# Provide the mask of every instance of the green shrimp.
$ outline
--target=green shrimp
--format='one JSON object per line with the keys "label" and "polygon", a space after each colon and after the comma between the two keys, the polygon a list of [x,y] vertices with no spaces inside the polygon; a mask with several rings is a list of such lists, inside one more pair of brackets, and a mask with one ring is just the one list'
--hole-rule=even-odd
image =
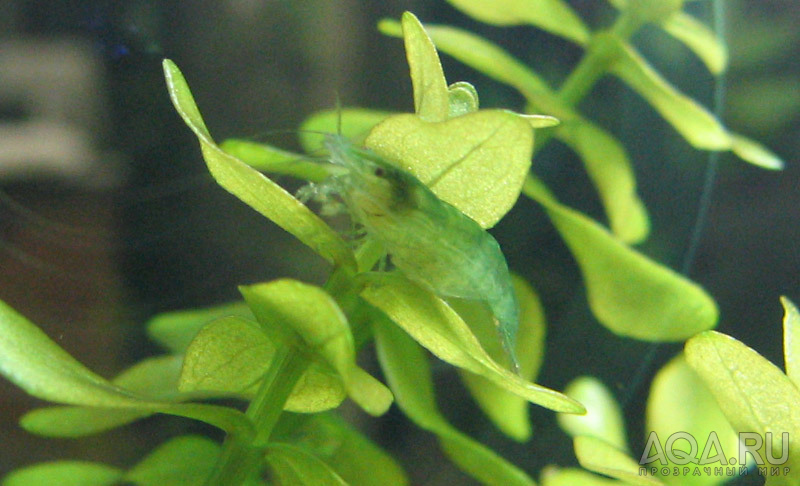
{"label": "green shrimp", "polygon": [[340,136],[329,135],[324,142],[332,163],[347,169],[329,180],[331,190],[340,196],[354,221],[362,225],[368,235],[378,240],[390,255],[393,263],[408,279],[423,286],[442,298],[457,298],[484,302],[495,318],[501,342],[516,370],[517,364],[514,348],[519,319],[519,309],[506,261],[496,240],[476,222],[448,203],[441,200],[423,183],[410,173],[394,165],[368,150],[357,148]]}

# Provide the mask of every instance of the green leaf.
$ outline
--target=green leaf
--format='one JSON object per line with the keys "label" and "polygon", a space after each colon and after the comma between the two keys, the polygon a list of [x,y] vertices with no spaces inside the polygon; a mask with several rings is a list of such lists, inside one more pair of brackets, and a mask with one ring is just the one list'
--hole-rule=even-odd
{"label": "green leaf", "polygon": [[148,335],[154,341],[175,353],[184,353],[189,344],[203,326],[218,318],[228,316],[236,316],[249,319],[254,319],[252,313],[244,302],[240,301],[199,309],[173,311],[160,314],[149,320],[146,325]]}
{"label": "green leaf", "polygon": [[568,384],[564,391],[568,396],[585,405],[587,413],[581,416],[575,415],[561,414],[557,416],[558,422],[562,429],[574,438],[580,436],[589,436],[602,439],[618,449],[624,451],[628,450],[627,439],[622,412],[618,403],[609,389],[597,379],[589,376],[583,376],[575,379]]}
{"label": "green leaf", "polygon": [[322,148],[322,144],[324,140],[324,134],[332,133],[341,135],[356,145],[362,145],[370,130],[376,125],[392,114],[391,112],[360,108],[343,108],[339,110],[325,110],[313,114],[302,123],[298,132],[301,144],[307,153],[314,153]]}
{"label": "green leaf", "polygon": [[401,21],[406,53],[413,87],[415,112],[420,118],[429,122],[439,122],[447,120],[449,112],[449,94],[447,84],[436,49],[418,19],[411,12],[404,12]]}
{"label": "green leaf", "polygon": [[627,483],[599,476],[578,468],[561,468],[554,466],[548,466],[542,472],[540,479],[542,486],[573,486],[577,485],[586,486],[621,486]]}
{"label": "green leaf", "polygon": [[[709,456],[726,452],[727,462],[738,453],[739,442],[738,437],[723,414],[713,396],[701,379],[686,363],[685,357],[681,354],[665,365],[653,379],[647,404],[646,421],[646,430],[657,434],[661,444],[665,443],[671,435],[680,432],[691,434],[697,441],[699,448],[696,457],[700,457],[706,446],[706,441],[712,432],[716,434],[722,451],[709,451]],[[671,474],[661,478],[666,484],[697,486],[723,484],[727,478],[708,474],[694,475],[679,475]],[[681,445],[688,446],[685,441],[676,441],[673,449],[679,449]],[[661,469],[662,463],[657,461],[648,465]],[[665,467],[674,468],[680,465],[670,463]],[[698,467],[692,464],[685,464],[691,468]],[[644,451],[649,455],[651,451]]]}
{"label": "green leaf", "polygon": [[504,216],[517,200],[522,183],[531,163],[533,132],[527,121],[515,114],[500,110],[483,110],[434,124],[409,113],[389,117],[373,129],[365,144],[380,155],[395,161],[429,187],[441,199],[456,207],[485,228],[491,227]]}
{"label": "green leaf", "polygon": [[[447,26],[427,25],[426,29],[441,51],[500,82],[515,88],[527,99],[531,110],[557,116],[563,122],[556,130],[556,136],[581,157],[588,173],[599,193],[612,229],[617,236],[626,242],[635,243],[645,239],[649,230],[648,217],[644,206],[635,191],[635,179],[631,165],[623,147],[611,134],[581,117],[577,112],[562,102],[539,75],[496,45],[471,33]],[[381,31],[389,35],[399,35],[400,27],[395,21],[385,20],[378,25]]]}
{"label": "green leaf", "polygon": [[282,150],[267,144],[239,139],[227,139],[220,144],[220,148],[228,154],[242,161],[251,167],[260,171],[275,174],[287,175],[304,180],[315,182],[323,181],[330,174],[324,165],[306,160],[299,154]]}
{"label": "green leaf", "polygon": [[580,465],[591,471],[622,480],[626,484],[647,486],[652,485],[662,485],[663,483],[653,476],[640,475],[640,467],[638,463],[624,452],[601,439],[588,436],[579,436],[574,438],[575,453]]}
{"label": "green leaf", "polygon": [[[257,323],[237,317],[224,317],[210,323],[202,329],[188,348],[180,379],[180,389],[185,392],[196,391],[215,392],[223,396],[230,395],[253,397],[275,353],[275,346],[267,337]],[[338,375],[327,371],[317,363],[312,363],[298,381],[284,406],[285,410],[303,413],[321,412],[338,406],[346,396],[342,382]]]}
{"label": "green leaf", "polygon": [[180,391],[224,391],[242,395],[247,390],[254,387],[266,371],[274,352],[275,348],[256,322],[231,316],[217,319],[203,327],[188,347],[178,386]]}
{"label": "green leaf", "polygon": [[[496,45],[470,32],[448,26],[427,24],[424,28],[441,51],[498,81],[516,88],[530,101],[537,100],[536,106],[541,111],[565,120],[572,111],[560,102],[544,80],[527,66]],[[384,34],[396,37],[401,35],[400,23],[390,19],[384,19],[379,22],[378,28]]]}
{"label": "green leaf", "polygon": [[300,448],[287,444],[274,443],[268,446],[266,458],[271,467],[273,473],[281,484],[303,486],[325,486],[348,485],[330,466],[318,458]]}
{"label": "green leaf", "polygon": [[287,279],[239,288],[261,325],[271,332],[289,333],[281,345],[296,345],[309,350],[323,360],[340,375],[349,396],[369,414],[382,415],[392,403],[392,393],[382,384],[356,365],[353,338],[344,315],[332,297],[318,287]]}
{"label": "green leaf", "polygon": [[2,486],[9,486],[112,486],[118,483],[123,477],[123,472],[116,468],[102,464],[82,461],[59,461],[37,464],[14,471],[3,479]]}
{"label": "green leaf", "polygon": [[[481,408],[499,429],[512,438],[521,442],[527,440],[531,434],[527,400],[502,388],[485,378],[462,370],[461,376],[468,389]],[[545,335],[545,318],[543,309],[538,297],[530,285],[518,276],[512,276],[513,282],[520,308],[520,317],[516,345],[516,354],[519,358],[519,374],[523,379],[533,382],[537,376],[544,357]],[[490,314],[485,321],[484,332],[489,335],[485,338],[478,336],[482,345],[493,359],[500,362],[506,355],[496,337],[495,326]]]}
{"label": "green leaf", "polygon": [[726,45],[705,25],[693,17],[679,10],[661,23],[661,27],[671,35],[683,43],[703,61],[712,74],[721,74],[727,66],[728,56]]}
{"label": "green leaf", "polygon": [[0,302],[0,372],[10,380],[31,395],[46,400],[68,404],[96,406],[136,406],[140,404],[139,399],[90,371],[52,341],[38,328],[3,302]]}
{"label": "green leaf", "polygon": [[794,383],[800,389],[800,314],[794,303],[786,297],[782,296],[781,301],[785,313],[783,321],[784,341],[784,354],[786,374]]}
{"label": "green leaf", "polygon": [[766,169],[775,170],[781,170],[785,167],[782,159],[767,149],[762,145],[752,140],[737,134],[732,134],[732,144],[731,151],[743,160],[752,164]]}
{"label": "green leaf", "polygon": [[673,271],[628,247],[608,233],[601,225],[584,215],[557,202],[539,180],[530,177],[523,188],[524,192],[543,206],[577,261],[583,275],[590,307],[598,321],[616,334],[648,341],[680,341],[715,326],[718,315],[716,303],[701,287]]}
{"label": "green leaf", "polygon": [[609,0],[610,3],[619,9],[627,11],[626,14],[631,17],[642,23],[652,22],[659,23],[680,11],[685,0]]}
{"label": "green leaf", "polygon": [[446,303],[434,295],[400,276],[396,276],[393,282],[378,286],[368,286],[361,294],[369,302],[380,309],[415,340],[444,361],[486,378],[503,389],[520,396],[531,402],[553,410],[574,413],[583,413],[583,407],[573,400],[555,391],[527,381],[495,362],[480,345],[479,341],[457,313]]}
{"label": "green leaf", "polygon": [[613,72],[638,93],[650,104],[695,148],[709,150],[726,150],[731,148],[732,141],[730,135],[714,116],[695,101],[677,90],[649,65],[634,48],[627,44],[620,43],[617,52],[616,61],[613,66]]}
{"label": "green leaf", "polygon": [[494,25],[500,26],[530,24],[552,33],[573,41],[582,45],[587,44],[590,37],[590,31],[568,4],[560,0],[539,0],[534,2],[523,0],[502,0],[491,2],[487,2],[480,0],[447,0],[454,6],[477,20]]}
{"label": "green leaf", "polygon": [[584,162],[587,172],[598,191],[609,221],[612,232],[622,241],[628,243],[637,243],[643,241],[649,233],[649,219],[646,208],[636,192],[635,176],[626,152],[622,146],[612,135],[593,124],[577,119],[561,125],[557,130],[557,137],[576,152]]}
{"label": "green leaf", "polygon": [[147,358],[131,366],[115,377],[112,381],[115,385],[155,398],[168,398],[178,396],[177,386],[184,357],[180,355],[165,355]]}
{"label": "green leaf", "polygon": [[212,175],[222,187],[285,230],[293,235],[329,261],[348,268],[355,268],[354,257],[346,242],[320,218],[285,190],[248,165],[223,151],[214,143],[202,119],[185,79],[175,64],[169,60],[164,60],[163,66],[171,99],[177,111],[199,139],[204,158]]}
{"label": "green leaf", "polygon": [[485,484],[516,486],[534,486],[535,482],[522,471],[499,456],[493,451],[460,432],[449,424],[437,409],[429,364],[421,348],[396,326],[385,321],[377,323],[374,328],[378,357],[387,380],[395,394],[397,404],[410,419],[420,427],[437,435],[444,451],[459,468]]}
{"label": "green leaf", "polygon": [[479,107],[479,99],[478,94],[473,85],[467,82],[455,82],[448,87],[449,99],[449,107],[448,118],[452,118],[477,111]]}
{"label": "green leaf", "polygon": [[296,431],[292,441],[296,445],[309,449],[313,454],[326,462],[347,483],[354,486],[401,486],[409,483],[404,472],[392,457],[376,445],[355,428],[337,416],[330,414],[317,414]]}
{"label": "green leaf", "polygon": [[172,439],[161,445],[152,452],[128,472],[125,479],[141,486],[182,486],[200,484],[210,475],[220,450],[219,445],[209,439],[198,436],[180,436]]}
{"label": "green leaf", "polygon": [[53,342],[38,328],[3,302],[0,302],[0,373],[34,397],[63,404],[126,409],[152,413],[159,412],[201,420],[230,432],[246,434],[251,432],[250,422],[240,412],[224,407],[196,404],[178,404],[147,399],[113,384],[89,370]]}
{"label": "green leaf", "polygon": [[[772,457],[780,457],[782,452],[781,433],[789,433],[789,438],[800,437],[800,391],[785,374],[755,351],[732,337],[708,330],[687,341],[685,348],[687,362],[701,378],[711,392],[730,423],[737,432],[756,432],[766,441],[765,432],[773,433]],[[783,466],[793,469],[800,467],[800,455],[790,449],[788,460]],[[761,453],[764,460],[770,460]]]}
{"label": "green leaf", "polygon": [[[26,413],[20,420],[20,425],[29,432],[52,437],[79,437],[94,434],[127,424],[136,420],[152,415],[151,411],[90,407],[65,406],[61,407],[46,407]],[[140,393],[150,398],[169,400],[178,397],[177,385],[183,360],[181,356],[160,356],[146,359],[134,365],[117,376],[112,383],[123,388]]]}
{"label": "green leaf", "polygon": [[153,414],[151,410],[135,410],[116,408],[108,408],[69,406],[57,406],[40,408],[27,413],[20,419],[20,426],[30,433],[50,437],[73,438],[82,437],[99,433],[125,425]]}

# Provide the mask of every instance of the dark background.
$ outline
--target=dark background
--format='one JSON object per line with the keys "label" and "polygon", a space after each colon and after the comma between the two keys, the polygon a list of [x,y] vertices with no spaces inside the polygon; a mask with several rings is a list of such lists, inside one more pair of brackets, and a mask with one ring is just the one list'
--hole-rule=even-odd
{"label": "dark background", "polygon": [[[0,0],[0,60],[14,46],[27,62],[0,64],[0,124],[19,124],[51,117],[32,105],[24,92],[4,88],[23,69],[45,69],[56,80],[73,64],[57,50],[66,45],[89,63],[81,72],[88,102],[76,96],[55,120],[79,128],[88,148],[75,160],[86,163],[71,172],[59,168],[57,153],[49,169],[0,167],[0,298],[25,314],[87,366],[109,377],[136,360],[158,351],[145,339],[141,324],[156,312],[223,302],[237,297],[236,285],[284,276],[320,283],[329,269],[319,258],[219,188],[207,177],[196,140],[172,109],[164,84],[160,61],[167,56],[181,67],[214,138],[263,136],[271,130],[293,128],[314,111],[334,107],[337,95],[345,105],[411,112],[414,105],[401,41],[379,35],[375,22],[411,10],[424,22],[448,23],[480,33],[509,49],[557,86],[580,58],[580,49],[532,27],[497,28],[479,24],[441,1],[196,1],[60,2]],[[721,309],[720,331],[734,335],[782,367],[780,294],[800,301],[800,231],[795,223],[800,209],[797,127],[800,102],[797,58],[800,41],[800,9],[795,2],[728,0],[725,4],[731,62],[724,118],[727,125],[764,143],[784,158],[788,167],[780,173],[758,169],[726,154],[721,157],[708,221],[690,274],[717,299]],[[535,203],[524,198],[493,231],[506,252],[511,268],[529,279],[542,296],[548,316],[548,348],[539,382],[558,389],[580,374],[598,375],[625,402],[633,450],[641,449],[646,388],[629,386],[649,345],[615,337],[595,322],[587,308],[578,270],[559,237]],[[653,232],[641,251],[676,269],[683,265],[696,215],[709,154],[693,150],[635,94],[610,77],[600,82],[580,108],[623,140],[635,165],[641,195],[651,212]],[[46,440],[26,434],[15,424],[21,413],[39,404],[3,380],[0,384],[0,474],[27,463],[60,458],[101,460],[126,467],[171,435],[205,428],[161,416],[97,437],[78,440]],[[545,464],[573,465],[571,442],[555,425],[553,413],[531,407],[536,430],[530,444],[516,444],[499,435],[471,403],[451,368],[436,366],[438,395],[447,415],[459,427],[534,474]],[[385,419],[371,420],[349,407],[346,412],[404,464],[416,484],[438,484],[468,481],[443,460],[432,437],[413,428],[394,408]],[[638,33],[634,42],[668,79],[706,105],[711,105],[714,81],[692,54],[655,27]],[[597,198],[573,153],[551,142],[533,165],[565,202],[603,220]],[[519,94],[442,56],[448,81],[468,80],[477,87],[483,107],[524,108]],[[602,1],[576,0],[569,3],[594,27],[608,26],[614,11]],[[710,2],[691,2],[686,9],[710,23]],[[648,376],[680,347],[662,347]],[[59,99],[58,83],[35,75],[44,90]],[[267,140],[294,149],[293,135],[272,135]],[[0,131],[0,145],[12,146],[7,133]]]}

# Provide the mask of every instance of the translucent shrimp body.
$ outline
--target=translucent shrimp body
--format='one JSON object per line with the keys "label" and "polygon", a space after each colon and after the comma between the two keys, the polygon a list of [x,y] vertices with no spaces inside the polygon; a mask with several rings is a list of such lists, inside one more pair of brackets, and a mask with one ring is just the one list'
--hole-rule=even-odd
{"label": "translucent shrimp body", "polygon": [[516,360],[513,350],[519,319],[519,309],[506,261],[496,240],[479,225],[455,207],[441,200],[424,184],[412,175],[369,151],[357,148],[339,136],[328,136],[325,142],[332,163],[348,169],[330,179],[331,188],[340,195],[353,219],[362,225],[368,234],[382,243],[390,255],[395,266],[408,278],[444,298],[451,297],[485,302],[493,314],[504,346],[516,367]]}

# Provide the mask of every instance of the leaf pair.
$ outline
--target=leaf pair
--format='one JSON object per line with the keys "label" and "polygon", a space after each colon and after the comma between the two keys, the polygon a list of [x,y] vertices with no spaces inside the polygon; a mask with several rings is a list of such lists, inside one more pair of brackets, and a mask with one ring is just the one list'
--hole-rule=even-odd
{"label": "leaf pair", "polygon": [[[203,404],[181,403],[152,397],[133,389],[123,388],[127,381],[137,383],[157,378],[140,374],[129,375],[118,383],[111,383],[86,368],[52,341],[37,327],[4,303],[0,302],[0,355],[0,372],[14,383],[33,396],[52,402],[96,409],[112,410],[112,413],[136,417],[157,413],[176,415],[203,421],[222,429],[231,434],[246,437],[253,433],[251,423],[241,412],[225,407]],[[90,428],[98,424],[85,424]]]}

